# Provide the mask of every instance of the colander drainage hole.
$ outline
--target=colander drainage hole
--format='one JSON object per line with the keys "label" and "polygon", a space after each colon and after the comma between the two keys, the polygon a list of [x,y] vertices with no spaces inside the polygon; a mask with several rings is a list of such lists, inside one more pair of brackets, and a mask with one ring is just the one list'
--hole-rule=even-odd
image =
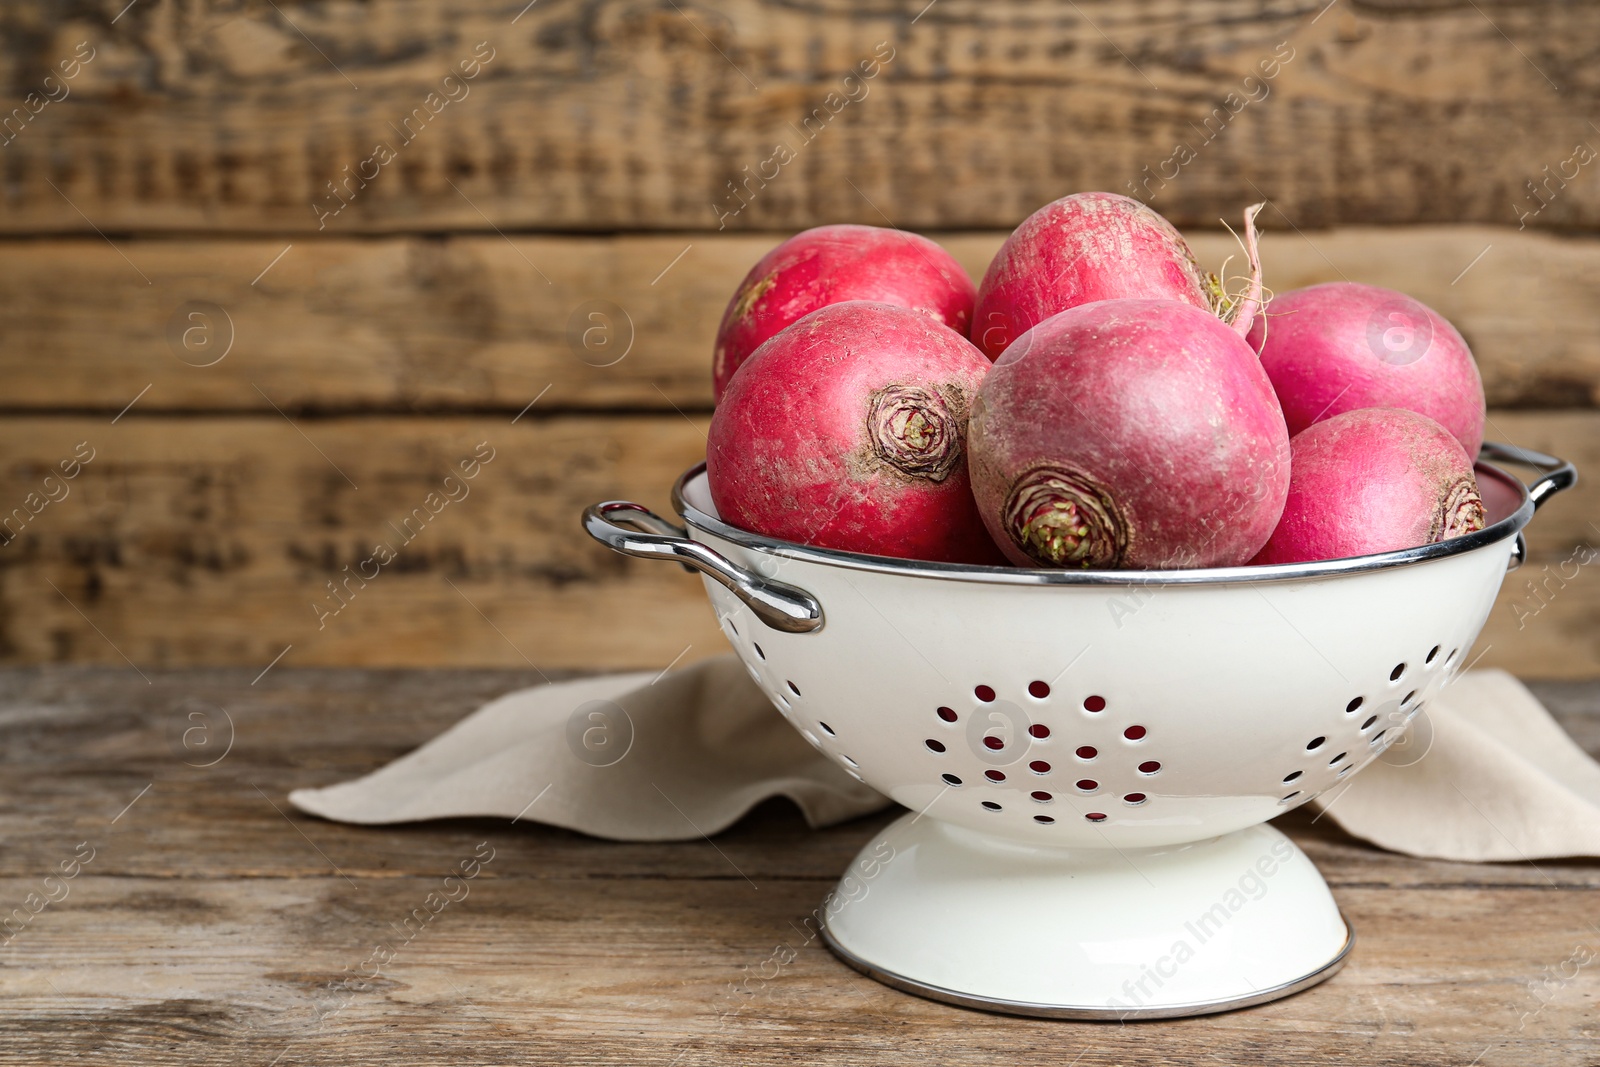
{"label": "colander drainage hole", "polygon": [[1407,664],[1403,662],[1396,665],[1391,672],[1390,677],[1391,682],[1399,680],[1406,670]]}
{"label": "colander drainage hole", "polygon": [[1097,713],[1103,711],[1106,706],[1106,701],[1103,697],[1096,695],[1091,695],[1084,700],[1083,706],[1088,712]]}
{"label": "colander drainage hole", "polygon": [[925,744],[928,749],[936,753],[944,753],[946,750],[946,745],[935,739],[926,739]]}
{"label": "colander drainage hole", "polygon": [[1285,784],[1291,783],[1303,775],[1303,771],[1297,770],[1285,776],[1282,780]]}
{"label": "colander drainage hole", "polygon": [[1372,715],[1361,724],[1360,730],[1364,732],[1372,727],[1372,725],[1377,721],[1378,715]]}
{"label": "colander drainage hole", "polygon": [[937,709],[937,714],[940,719],[946,722],[953,723],[957,721],[958,717],[957,713],[952,708],[942,706]]}
{"label": "colander drainage hole", "polygon": [[996,769],[990,769],[985,771],[985,777],[994,782],[1005,782],[1006,776],[1003,772]]}
{"label": "colander drainage hole", "polygon": [[1002,810],[1002,807],[999,803],[991,801],[982,801],[981,806],[987,810],[997,812]]}
{"label": "colander drainage hole", "polygon": [[1095,759],[1098,754],[1097,749],[1092,746],[1082,746],[1076,750],[1076,756],[1081,759],[1086,761]]}
{"label": "colander drainage hole", "polygon": [[1043,791],[1033,791],[1030,795],[1034,800],[1043,803],[1048,803],[1053,800],[1053,796],[1049,792]]}
{"label": "colander drainage hole", "polygon": [[1085,792],[1091,792],[1098,789],[1098,783],[1093,780],[1086,779],[1075,782],[1077,788]]}
{"label": "colander drainage hole", "polygon": [[1042,760],[1036,760],[1029,764],[1030,770],[1035,773],[1041,775],[1050,773],[1051,769],[1051,765],[1047,762]]}
{"label": "colander drainage hole", "polygon": [[1042,824],[1052,824],[1056,821],[1053,817],[1045,815],[1035,815],[1033,818],[1035,822]]}
{"label": "colander drainage hole", "polygon": [[1347,765],[1339,770],[1338,774],[1335,776],[1341,778],[1350,772],[1354,767]]}
{"label": "colander drainage hole", "polygon": [[1318,748],[1324,744],[1327,739],[1323,736],[1318,736],[1310,741],[1306,746],[1306,751],[1312,751]]}
{"label": "colander drainage hole", "polygon": [[859,769],[859,764],[848,755],[840,754],[839,759],[850,768],[855,769]]}
{"label": "colander drainage hole", "polygon": [[819,721],[818,725],[822,731],[831,737],[836,736],[835,731],[826,722]]}
{"label": "colander drainage hole", "polygon": [[997,751],[1004,748],[1004,741],[1001,737],[994,735],[987,735],[983,737],[983,744],[991,750]]}
{"label": "colander drainage hole", "polygon": [[1370,739],[1369,744],[1375,747],[1380,744],[1381,741],[1387,732],[1387,730],[1381,730]]}
{"label": "colander drainage hole", "polygon": [[1296,790],[1281,798],[1281,802],[1285,803],[1300,795],[1300,791]]}
{"label": "colander drainage hole", "polygon": [[946,773],[941,775],[942,779],[951,787],[958,787],[962,785],[962,779],[953,774]]}
{"label": "colander drainage hole", "polygon": [[1123,801],[1131,806],[1136,806],[1144,803],[1148,799],[1145,793],[1133,792],[1125,795]]}
{"label": "colander drainage hole", "polygon": [[1051,733],[1050,729],[1043,724],[1035,723],[1028,726],[1028,733],[1033,737],[1037,739],[1045,739],[1049,737]]}
{"label": "colander drainage hole", "polygon": [[759,644],[752,642],[752,647],[760,659],[765,660],[766,658],[764,651]]}
{"label": "colander drainage hole", "polygon": [[1446,659],[1445,666],[1448,667],[1454,662],[1460,649],[1452,649]]}
{"label": "colander drainage hole", "polygon": [[1038,699],[1043,699],[1049,696],[1051,690],[1049,684],[1043,681],[1036,680],[1029,683],[1028,687],[1028,691],[1030,695]]}
{"label": "colander drainage hole", "polygon": [[1441,645],[1434,645],[1425,658],[1425,665],[1431,664],[1437,656],[1441,649]]}
{"label": "colander drainage hole", "polygon": [[1085,815],[1086,820],[1093,822],[1098,822],[1106,820],[1107,816],[1103,813],[1095,812],[1090,812]]}
{"label": "colander drainage hole", "polygon": [[1160,763],[1156,761],[1146,761],[1138,765],[1138,770],[1141,774],[1152,775],[1160,771],[1161,767]]}
{"label": "colander drainage hole", "polygon": [[1350,701],[1347,705],[1346,710],[1346,714],[1353,714],[1364,705],[1364,697],[1358,696]]}
{"label": "colander drainage hole", "polygon": [[1140,725],[1133,725],[1124,730],[1124,737],[1132,741],[1138,741],[1143,739],[1147,733],[1146,728]]}
{"label": "colander drainage hole", "polygon": [[786,680],[786,687],[792,692],[795,697],[800,697],[802,694],[798,687],[791,681]]}
{"label": "colander drainage hole", "polygon": [[1402,707],[1410,703],[1417,695],[1417,690],[1412,690],[1403,697],[1401,701],[1401,705]]}
{"label": "colander drainage hole", "polygon": [[731,617],[729,617],[724,619],[730,631],[736,636],[738,636],[738,630]]}
{"label": "colander drainage hole", "polygon": [[1348,754],[1347,752],[1341,752],[1329,761],[1329,766],[1331,767],[1336,765],[1341,761],[1345,759]]}
{"label": "colander drainage hole", "polygon": [[996,694],[994,689],[987,685],[980,684],[974,688],[974,694],[979,701],[987,703],[992,702],[996,699]]}

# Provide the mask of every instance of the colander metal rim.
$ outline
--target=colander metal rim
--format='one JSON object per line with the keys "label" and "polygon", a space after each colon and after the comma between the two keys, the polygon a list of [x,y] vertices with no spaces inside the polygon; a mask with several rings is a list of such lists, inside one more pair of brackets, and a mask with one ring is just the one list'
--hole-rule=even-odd
{"label": "colander metal rim", "polygon": [[689,526],[742,547],[784,558],[860,571],[943,580],[1008,585],[1083,586],[1146,586],[1269,583],[1329,578],[1414,565],[1475,551],[1516,536],[1532,519],[1536,505],[1523,481],[1482,460],[1474,464],[1478,477],[1491,477],[1516,493],[1520,504],[1511,514],[1484,529],[1424,546],[1377,554],[1303,563],[1192,569],[1119,571],[1037,569],[914,561],[804,545],[756,534],[733,526],[691,505],[684,496],[684,487],[707,469],[704,460],[687,469],[672,488],[673,507]]}
{"label": "colander metal rim", "polygon": [[1079,1021],[1110,1021],[1174,1019],[1225,1012],[1255,1006],[1295,994],[1327,980],[1343,968],[1356,941],[1354,929],[1341,910],[1340,917],[1345,926],[1346,937],[1336,954],[1325,963],[1301,977],[1244,995],[1206,1001],[1124,1008],[1046,1004],[1009,1000],[965,993],[913,979],[879,967],[843,947],[824,921],[820,932],[825,944],[841,961],[863,974],[893,988],[930,999],[968,1008],[1009,1015]]}

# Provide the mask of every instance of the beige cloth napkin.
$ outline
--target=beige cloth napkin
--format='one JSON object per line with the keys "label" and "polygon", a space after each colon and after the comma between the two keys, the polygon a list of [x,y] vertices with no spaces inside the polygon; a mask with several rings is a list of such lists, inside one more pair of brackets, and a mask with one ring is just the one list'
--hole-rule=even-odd
{"label": "beige cloth napkin", "polygon": [[793,800],[813,828],[828,825],[885,807],[889,801],[823,757],[783,720],[731,654],[673,672],[610,675],[519,690],[487,704],[417,750],[360,779],[325,788],[294,790],[288,800],[301,810],[336,821],[381,824],[464,816],[495,816],[541,822],[615,840],[646,841],[694,839],[726,829],[762,800],[781,795]]}
{"label": "beige cloth napkin", "polygon": [[1507,861],[1600,855],[1600,767],[1561,728],[1532,694],[1504,670],[1481,670],[1459,676],[1414,720],[1406,739],[1352,779],[1344,791],[1332,791],[1316,801],[1347,832],[1389,850],[1424,857],[1468,861]]}
{"label": "beige cloth napkin", "polygon": [[[776,796],[790,797],[814,828],[872,812],[890,803],[818,754],[780,717],[730,654],[667,675],[622,674],[529,688],[498,698],[415,751],[356,781],[290,793],[290,801],[303,811],[345,823],[380,824],[464,816],[496,816],[547,823],[605,838],[640,841],[692,839],[728,828],[760,801]],[[1577,747],[1528,691],[1504,671],[1477,671],[1459,677],[1414,721],[1407,739],[1341,789],[1319,799],[1329,818],[1353,835],[1390,850],[1426,857],[1480,861],[1600,855],[1600,767]]]}

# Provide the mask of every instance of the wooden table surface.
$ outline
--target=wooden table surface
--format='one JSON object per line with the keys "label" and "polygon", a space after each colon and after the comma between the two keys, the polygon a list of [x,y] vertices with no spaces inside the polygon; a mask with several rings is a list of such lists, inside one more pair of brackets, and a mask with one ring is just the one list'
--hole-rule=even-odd
{"label": "wooden table surface", "polygon": [[[744,981],[785,941],[887,814],[812,833],[786,803],[769,804],[711,843],[615,844],[532,824],[467,820],[394,828],[348,828],[292,813],[285,793],[361,774],[415,746],[492,696],[537,679],[525,673],[276,670],[252,686],[253,669],[150,673],[101,667],[0,672],[0,918],[0,1063],[277,1064],[904,1064],[1226,1064],[1567,1065],[1599,1063],[1600,862],[1475,865],[1417,860],[1374,850],[1299,812],[1278,821],[1319,864],[1359,935],[1349,965],[1329,982],[1281,1002],[1216,1017],[1129,1025],[1026,1021],[958,1009],[893,992],[847,969],[813,942],[775,976]],[[1541,684],[1536,690],[1586,748],[1600,752],[1600,683]],[[440,898],[445,877],[466,865],[478,873]]]}

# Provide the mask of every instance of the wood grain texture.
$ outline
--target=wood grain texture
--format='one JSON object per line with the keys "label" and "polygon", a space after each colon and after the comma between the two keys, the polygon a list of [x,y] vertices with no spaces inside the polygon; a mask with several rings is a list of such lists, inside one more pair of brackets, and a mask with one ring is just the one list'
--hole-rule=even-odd
{"label": "wood grain texture", "polygon": [[[704,455],[703,415],[539,415],[537,407],[513,425],[510,416],[435,418],[139,417],[137,407],[113,425],[109,419],[28,417],[0,420],[0,521],[22,506],[27,522],[0,551],[0,653],[11,662],[79,661],[156,667],[225,663],[259,670],[292,643],[286,665],[622,667],[664,666],[681,654],[687,662],[725,649],[698,580],[673,566],[619,557],[591,541],[578,527],[581,508],[604,499],[633,498],[669,515],[668,489],[678,475]],[[1581,546],[1600,546],[1600,478],[1549,502],[1528,532],[1532,562],[1508,578],[1480,645],[1484,666],[1503,666],[1532,677],[1600,677],[1600,587],[1596,564],[1565,564]],[[1600,413],[1496,411],[1489,435],[1571,458],[1583,470],[1600,471]],[[398,527],[445,487],[443,479],[482,442],[496,451],[457,503],[444,503],[428,521]],[[28,496],[83,441],[96,453],[63,497],[27,517]],[[398,552],[366,585],[354,578],[381,543]]]}
{"label": "wood grain texture", "polygon": [[[94,409],[114,414],[149,385],[138,405],[146,411],[263,411],[268,398],[287,410],[427,412],[495,409],[514,414],[548,387],[541,408],[710,408],[710,351],[728,295],[775,239],[769,235],[626,237],[146,240],[120,245],[137,270],[98,238],[15,242],[6,246],[9,267],[0,276],[0,375],[8,383],[2,403],[13,410]],[[1267,280],[1278,292],[1322,281],[1348,279],[1405,290],[1456,323],[1476,352],[1492,406],[1591,407],[1600,404],[1600,241],[1560,238],[1497,227],[1423,227],[1270,233],[1264,247]],[[944,234],[940,240],[979,279],[1003,234]],[[1217,270],[1238,248],[1227,234],[1198,233],[1192,241],[1202,264]]]}
{"label": "wood grain texture", "polygon": [[[8,108],[22,106],[81,41],[95,51],[59,103],[33,104],[0,154],[0,229],[14,233],[178,230],[314,233],[332,192],[385,142],[397,157],[339,195],[350,203],[323,226],[341,233],[534,227],[541,229],[793,229],[825,219],[935,228],[1010,227],[1038,205],[1075,188],[1138,189],[1181,224],[1204,223],[1270,196],[1296,225],[1471,221],[1510,224],[1543,203],[1531,226],[1592,228],[1600,223],[1600,193],[1572,161],[1598,96],[1592,61],[1600,14],[1587,4],[1340,4],[1227,1],[1042,5],[1021,0],[910,0],[871,6],[750,0],[685,3],[473,0],[448,6],[421,0],[374,5],[206,0],[180,5],[141,3],[113,21],[115,4],[59,8],[45,0],[9,3],[0,21],[0,74]],[[480,41],[495,55],[454,103],[426,103]],[[894,52],[873,79],[846,83],[846,74],[883,47]],[[1274,55],[1288,57],[1269,82],[1250,81]],[[403,132],[404,121],[425,106],[426,123]],[[755,174],[742,200],[728,186]],[[1535,200],[1526,182],[1551,182]],[[779,143],[794,157],[773,164]]]}
{"label": "wood grain texture", "polygon": [[[355,419],[290,423],[286,417],[168,420],[7,420],[0,423],[0,453],[8,457],[7,507],[22,506],[56,464],[86,440],[97,453],[61,501],[46,504],[0,553],[0,584],[17,596],[0,623],[6,653],[25,659],[161,662],[225,662],[263,667],[291,643],[291,663],[585,665],[664,665],[692,643],[695,658],[723,644],[697,579],[678,569],[620,557],[587,538],[578,522],[583,507],[603,499],[631,496],[669,515],[672,480],[704,454],[703,424],[678,416],[540,419],[533,413],[521,419]],[[472,481],[461,481],[456,466],[483,442],[495,453]],[[386,564],[379,545],[397,554]]]}
{"label": "wood grain texture", "polygon": [[[287,814],[286,790],[360,774],[439,731],[485,699],[538,679],[532,672],[303,671],[285,667],[254,688],[241,671],[154,672],[148,687],[120,668],[41,668],[0,672],[0,757],[8,787],[0,797],[0,901],[19,901],[82,840],[96,849],[64,898],[38,915],[0,951],[0,996],[6,1003],[0,1063],[62,1062],[88,1057],[149,1064],[545,1063],[874,1064],[925,1058],[944,1064],[1267,1064],[1539,1067],[1589,1062],[1600,1055],[1591,1023],[1597,978],[1586,968],[1568,983],[1529,989],[1580,945],[1594,946],[1591,917],[1600,871],[1594,861],[1477,865],[1418,860],[1376,851],[1299,812],[1277,821],[1321,867],[1360,938],[1348,967],[1328,983],[1285,1001],[1229,1015],[1122,1027],[1015,1019],[969,1012],[902,995],[858,976],[794,930],[887,814],[811,833],[788,804],[769,804],[710,843],[617,845],[523,821],[458,820],[401,827],[356,828]],[[225,757],[205,768],[176,742],[192,708],[232,711],[237,738]],[[408,940],[400,926],[461,860],[494,851],[466,892]],[[1538,687],[1557,717],[1580,738],[1596,738],[1600,696],[1591,684]],[[340,988],[381,943],[396,951],[370,983]],[[771,980],[744,982],[781,943],[800,950]]]}

